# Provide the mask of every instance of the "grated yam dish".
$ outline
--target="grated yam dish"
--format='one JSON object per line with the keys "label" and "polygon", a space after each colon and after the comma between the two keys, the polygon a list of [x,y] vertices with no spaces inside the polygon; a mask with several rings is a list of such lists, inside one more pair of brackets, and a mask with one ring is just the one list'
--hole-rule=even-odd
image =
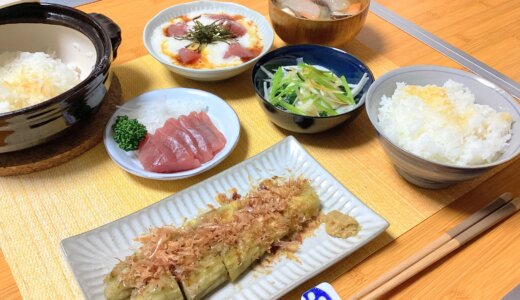
{"label": "grated yam dish", "polygon": [[76,85],[80,82],[80,71],[76,68],[69,66],[60,60],[47,53],[41,52],[29,53],[31,52],[5,52],[0,55],[0,113],[8,112],[20,109],[37,104],[52,98],[68,90]]}
{"label": "grated yam dish", "polygon": [[494,162],[505,151],[512,136],[512,117],[509,113],[496,111],[489,106],[475,103],[475,95],[462,84],[448,79],[443,86],[431,85],[421,86],[398,83],[395,92],[391,97],[383,96],[380,105],[378,119],[383,132],[391,141],[407,151],[426,159],[441,163],[463,166],[479,165]]}
{"label": "grated yam dish", "polygon": [[[156,28],[152,35],[152,46],[155,52],[165,60],[178,65],[194,69],[214,69],[218,68],[238,66],[259,55],[263,48],[263,42],[256,24],[251,20],[240,15],[229,15],[224,12],[218,11],[198,11],[185,15],[176,17]],[[201,57],[194,62],[184,63],[180,57],[180,50],[184,48],[190,48],[194,43],[188,40],[184,40],[179,37],[167,36],[168,27],[174,24],[186,24],[188,30],[193,29],[195,19],[205,25],[212,24],[219,20],[214,16],[223,16],[224,19],[236,23],[246,30],[244,34],[229,41],[220,41],[211,43],[206,46],[200,48],[200,53]],[[252,55],[249,57],[242,57],[239,55],[227,55],[231,44],[237,44]]]}

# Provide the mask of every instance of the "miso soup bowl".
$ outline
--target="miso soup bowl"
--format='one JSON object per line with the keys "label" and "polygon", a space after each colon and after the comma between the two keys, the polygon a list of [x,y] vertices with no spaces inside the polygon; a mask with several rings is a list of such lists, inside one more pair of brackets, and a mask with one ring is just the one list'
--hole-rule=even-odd
{"label": "miso soup bowl", "polygon": [[291,15],[283,11],[280,7],[275,4],[276,0],[268,0],[269,6],[269,15],[274,29],[278,36],[284,41],[289,44],[319,44],[337,47],[345,44],[356,36],[364,26],[369,9],[370,0],[360,0],[363,6],[360,12],[354,15],[342,18],[326,20],[311,20]]}
{"label": "miso soup bowl", "polygon": [[110,67],[121,41],[120,28],[107,17],[99,14],[87,14],[73,8],[54,4],[36,3],[23,3],[0,9],[0,40],[5,42],[0,43],[0,53],[8,52],[41,52],[52,53],[66,64],[71,64],[81,70],[81,82],[64,93],[40,103],[13,111],[0,113],[0,154],[24,149],[50,141],[69,130],[73,130],[82,122],[97,112],[111,84],[111,74]]}
{"label": "miso soup bowl", "polygon": [[[515,159],[520,152],[520,105],[506,92],[494,84],[474,74],[455,69],[436,66],[411,66],[397,69],[385,74],[374,82],[368,91],[366,101],[366,110],[369,118],[378,135],[381,144],[393,163],[398,173],[405,179],[415,185],[426,188],[435,189],[443,188],[459,182],[476,178],[494,167]],[[497,111],[508,112],[513,118],[512,137],[506,150],[498,159],[490,163],[478,165],[461,166],[452,164],[445,164],[422,158],[400,147],[396,142],[389,139],[380,124],[378,118],[381,99],[383,95],[391,97],[396,89],[396,83],[403,82],[409,85],[422,85],[433,84],[441,86],[449,79],[463,84],[474,94],[476,103],[488,105]]]}

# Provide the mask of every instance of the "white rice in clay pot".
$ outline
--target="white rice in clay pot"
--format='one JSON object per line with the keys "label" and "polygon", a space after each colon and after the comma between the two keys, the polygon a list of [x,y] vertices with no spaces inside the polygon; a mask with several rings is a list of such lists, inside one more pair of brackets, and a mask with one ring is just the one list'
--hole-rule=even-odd
{"label": "white rice in clay pot", "polygon": [[37,104],[59,95],[77,85],[80,81],[80,71],[76,68],[67,65],[60,60],[44,52],[5,52],[0,55],[0,113],[12,111]]}
{"label": "white rice in clay pot", "polygon": [[397,83],[397,87],[392,97],[382,96],[378,117],[380,126],[385,136],[398,146],[416,155],[431,161],[462,166],[479,165],[494,162],[505,150],[511,137],[513,120],[511,115],[505,112],[498,112],[488,106],[475,103],[475,97],[468,88],[462,84],[449,80],[443,86],[429,85],[424,86],[408,85],[404,83]]}

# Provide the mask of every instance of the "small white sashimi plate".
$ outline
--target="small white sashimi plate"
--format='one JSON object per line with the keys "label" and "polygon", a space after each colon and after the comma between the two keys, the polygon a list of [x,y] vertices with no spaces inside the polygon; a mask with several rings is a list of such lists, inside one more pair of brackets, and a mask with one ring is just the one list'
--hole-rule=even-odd
{"label": "small white sashimi plate", "polygon": [[140,245],[133,240],[146,232],[149,228],[166,225],[181,226],[184,220],[194,218],[203,210],[207,210],[209,204],[219,206],[214,198],[219,193],[224,193],[235,187],[243,195],[262,180],[273,176],[292,177],[302,176],[309,179],[320,199],[323,214],[333,210],[338,210],[353,217],[359,222],[361,229],[357,236],[345,239],[333,238],[326,233],[322,225],[312,235],[304,240],[300,248],[295,254],[298,260],[283,258],[278,259],[268,268],[257,266],[250,270],[235,283],[227,283],[209,295],[207,299],[274,299],[281,296],[297,286],[355,251],[376,237],[388,227],[387,221],[370,209],[352,194],[305,151],[295,138],[290,136],[261,153],[206,180],[190,187],[137,212],[95,229],[66,239],[61,242],[63,253],[87,299],[103,299],[103,278],[109,273],[116,263],[132,253]]}
{"label": "small white sashimi plate", "polygon": [[[213,94],[201,90],[182,88],[156,90],[145,93],[127,102],[116,111],[107,123],[104,133],[104,143],[107,151],[112,160],[125,170],[130,173],[144,178],[162,180],[172,180],[181,179],[197,175],[214,167],[231,154],[238,142],[240,135],[240,124],[238,116],[235,112],[224,100]],[[214,158],[197,168],[190,170],[171,173],[158,173],[146,171],[138,159],[136,150],[127,152],[121,149],[114,140],[112,127],[117,117],[121,115],[129,115],[130,118],[135,118],[135,112],[141,107],[159,105],[165,101],[175,108],[175,113],[170,117],[177,117],[181,115],[186,115],[193,111],[205,110],[214,124],[226,138],[226,144],[222,150],[216,154]]]}

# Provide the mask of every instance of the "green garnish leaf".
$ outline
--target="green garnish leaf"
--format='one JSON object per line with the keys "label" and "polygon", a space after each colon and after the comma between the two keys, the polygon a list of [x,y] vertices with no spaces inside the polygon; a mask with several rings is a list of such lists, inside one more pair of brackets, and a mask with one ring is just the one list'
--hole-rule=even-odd
{"label": "green garnish leaf", "polygon": [[285,98],[285,101],[289,103],[290,104],[294,104],[296,100],[297,96],[296,92],[294,92],[290,94]]}
{"label": "green garnish leaf", "polygon": [[228,43],[231,39],[232,40],[236,38],[229,30],[225,28],[223,24],[223,20],[217,20],[207,25],[203,24],[195,18],[193,28],[189,30],[184,36],[176,37],[174,39],[183,40],[188,40],[193,42],[185,48],[200,52],[203,48],[210,44],[220,41]]}
{"label": "green garnish leaf", "polygon": [[347,100],[350,105],[355,105],[355,101],[352,95],[352,93],[347,81],[345,77],[346,76],[341,76],[340,79],[343,85],[343,87],[345,91],[346,97],[347,95]]}
{"label": "green garnish leaf", "polygon": [[137,150],[140,142],[144,139],[147,133],[146,127],[135,119],[129,119],[129,117],[125,115],[126,116],[118,116],[115,122],[112,127],[112,129],[114,132],[114,139],[118,146],[125,151]]}
{"label": "green garnish leaf", "polygon": [[320,69],[306,63],[299,63],[295,66],[279,67],[269,81],[270,85],[268,95],[265,95],[269,102],[292,113],[311,116],[331,116],[338,115],[337,109],[355,105],[355,101],[349,86],[344,76],[339,77],[330,71]]}

